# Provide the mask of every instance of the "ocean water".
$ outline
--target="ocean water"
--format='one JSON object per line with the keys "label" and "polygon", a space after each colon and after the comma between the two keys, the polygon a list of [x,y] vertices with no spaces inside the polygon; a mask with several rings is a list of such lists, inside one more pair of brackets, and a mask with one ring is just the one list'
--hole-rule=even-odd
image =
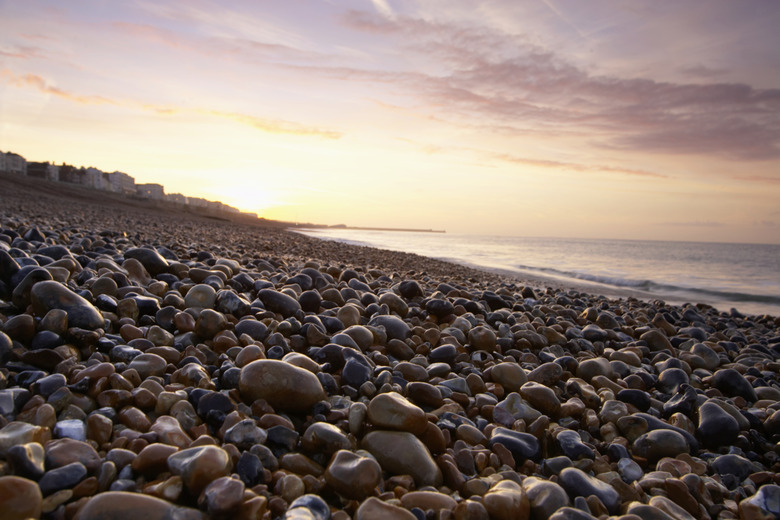
{"label": "ocean water", "polygon": [[732,307],[745,314],[780,316],[780,245],[581,239],[491,236],[339,229],[317,229],[300,231],[313,237],[406,252],[502,272],[532,279],[551,280],[596,294],[632,296],[647,300],[660,299],[672,304],[691,303],[705,303],[727,313]]}

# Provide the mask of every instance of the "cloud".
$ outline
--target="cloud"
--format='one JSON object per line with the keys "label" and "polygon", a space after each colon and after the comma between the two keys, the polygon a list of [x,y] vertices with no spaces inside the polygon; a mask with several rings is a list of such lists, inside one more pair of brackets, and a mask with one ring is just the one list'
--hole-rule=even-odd
{"label": "cloud", "polygon": [[310,127],[294,122],[281,120],[267,119],[239,113],[231,112],[209,111],[200,111],[203,113],[236,121],[253,127],[259,130],[267,133],[319,137],[329,139],[339,139],[343,134],[333,130],[329,130]]}
{"label": "cloud", "polygon": [[379,13],[386,18],[391,19],[395,19],[395,14],[389,4],[387,0],[371,0],[371,1],[378,13]]}
{"label": "cloud", "polygon": [[716,221],[683,221],[679,222],[665,222],[657,223],[656,225],[664,226],[677,227],[697,227],[714,228],[725,227],[726,225],[725,223]]}
{"label": "cloud", "polygon": [[738,180],[742,180],[750,182],[765,183],[769,183],[780,184],[780,177],[773,177],[757,175],[744,175],[742,176],[736,176],[735,179]]}
{"label": "cloud", "polygon": [[654,178],[667,178],[669,176],[653,172],[642,170],[618,167],[609,165],[594,165],[550,160],[521,157],[510,154],[490,154],[493,158],[512,163],[538,167],[564,169],[582,172],[592,172],[596,173],[600,172],[613,173],[624,175]]}
{"label": "cloud", "polygon": [[39,47],[20,45],[2,45],[0,48],[0,55],[7,58],[24,59],[28,59],[37,58],[41,56]]}
{"label": "cloud", "polygon": [[232,120],[266,133],[332,139],[338,139],[343,135],[337,131],[313,127],[290,121],[264,118],[248,114],[207,109],[141,103],[133,100],[119,100],[107,98],[100,96],[75,94],[59,88],[51,86],[43,77],[32,74],[18,76],[4,68],[0,73],[0,78],[6,79],[10,84],[20,87],[29,87],[46,94],[53,95],[72,102],[88,105],[113,105],[152,112],[163,117],[175,116],[185,113],[193,113]]}
{"label": "cloud", "polygon": [[377,36],[398,38],[407,49],[428,59],[434,72],[420,68],[388,76],[388,71],[339,71],[343,78],[371,81],[407,83],[407,90],[422,98],[428,107],[452,120],[459,118],[466,122],[479,122],[489,128],[523,131],[533,129],[588,134],[592,143],[604,148],[658,153],[711,155],[736,160],[759,160],[780,158],[780,89],[759,89],[740,83],[675,83],[643,78],[593,74],[569,62],[554,52],[530,43],[525,37],[507,34],[484,27],[449,24],[405,17],[389,20],[365,13],[351,12],[342,21],[351,28]]}
{"label": "cloud", "polygon": [[118,104],[117,102],[106,97],[93,95],[77,95],[51,85],[43,77],[33,74],[26,74],[21,76],[17,76],[5,69],[0,73],[0,77],[8,78],[8,81],[15,86],[24,87],[31,87],[43,93],[81,104],[97,105],[108,104]]}

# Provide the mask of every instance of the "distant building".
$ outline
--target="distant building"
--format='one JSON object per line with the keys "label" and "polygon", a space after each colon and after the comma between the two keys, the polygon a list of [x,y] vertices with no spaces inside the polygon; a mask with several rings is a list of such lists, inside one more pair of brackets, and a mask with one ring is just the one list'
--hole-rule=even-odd
{"label": "distant building", "polygon": [[99,190],[108,190],[108,179],[104,176],[104,172],[94,167],[89,167],[84,170],[84,174],[81,178],[81,184],[88,187]]}
{"label": "distant building", "polygon": [[126,194],[136,194],[136,187],[134,178],[126,173],[116,171],[108,174],[108,189],[114,192]]}
{"label": "distant building", "polygon": [[27,167],[27,162],[25,158],[15,153],[9,152],[4,153],[0,152],[0,171],[22,175],[26,175]]}
{"label": "distant building", "polygon": [[48,179],[48,172],[49,162],[28,162],[26,166],[26,175],[31,178]]}
{"label": "distant building", "polygon": [[148,198],[154,200],[164,200],[165,198],[164,187],[159,184],[150,183],[146,184],[136,184],[136,191],[137,195],[144,198]]}
{"label": "distant building", "polygon": [[206,208],[208,207],[209,201],[205,199],[196,197],[189,197],[188,200],[188,204],[193,207],[197,207]]}
{"label": "distant building", "polygon": [[188,201],[187,197],[182,194],[178,193],[174,193],[172,194],[168,194],[165,196],[166,200],[167,200],[174,203],[182,204],[186,204],[189,202]]}

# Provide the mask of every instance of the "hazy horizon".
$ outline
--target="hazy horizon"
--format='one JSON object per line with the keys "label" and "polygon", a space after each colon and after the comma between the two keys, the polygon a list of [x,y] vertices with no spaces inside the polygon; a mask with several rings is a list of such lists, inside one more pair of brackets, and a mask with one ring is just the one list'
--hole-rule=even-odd
{"label": "hazy horizon", "polygon": [[36,160],[127,172],[139,182],[163,183],[167,191],[216,200],[270,219],[328,225],[440,229],[456,234],[780,244],[780,10],[780,3],[756,0],[670,3],[601,1],[451,1],[347,0],[340,2],[232,2],[226,6],[210,1],[52,2],[0,3],[0,148]]}

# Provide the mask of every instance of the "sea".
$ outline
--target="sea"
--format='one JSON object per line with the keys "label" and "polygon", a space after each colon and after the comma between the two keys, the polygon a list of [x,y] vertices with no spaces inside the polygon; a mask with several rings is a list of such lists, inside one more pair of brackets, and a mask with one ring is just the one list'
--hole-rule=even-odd
{"label": "sea", "polygon": [[317,238],[416,254],[515,276],[527,280],[552,281],[559,286],[576,288],[584,292],[620,297],[631,296],[649,301],[662,300],[671,304],[704,303],[724,312],[734,309],[745,315],[780,315],[780,245],[596,239],[483,236],[440,233],[328,228],[298,231]]}

